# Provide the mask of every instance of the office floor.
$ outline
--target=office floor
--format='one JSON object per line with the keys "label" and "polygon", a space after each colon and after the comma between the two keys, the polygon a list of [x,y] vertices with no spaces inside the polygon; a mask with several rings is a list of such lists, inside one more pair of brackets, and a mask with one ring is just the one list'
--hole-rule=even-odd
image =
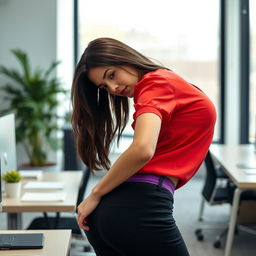
{"label": "office floor", "polygon": [[[204,235],[205,239],[201,242],[197,241],[193,231],[198,227],[209,226],[226,226],[229,215],[229,207],[224,205],[220,206],[210,206],[206,205],[204,215],[204,219],[203,223],[198,222],[197,220],[201,198],[200,194],[203,183],[202,170],[200,170],[198,175],[197,175],[185,186],[175,192],[174,216],[189,250],[191,256],[224,256],[224,248],[216,249],[213,246],[214,237],[219,234],[222,230],[205,230]],[[256,251],[256,237],[243,231],[239,231],[239,234],[235,236],[232,252],[232,256],[239,256],[243,255],[250,256],[254,256]],[[23,214],[24,227],[26,227],[33,218],[37,215],[41,215],[41,213],[27,213]],[[103,176],[100,173],[96,176],[91,178],[88,186],[87,193],[88,193],[94,184]],[[6,229],[6,213],[0,213],[0,229]],[[91,256],[95,254],[91,253],[89,254],[85,254],[85,256]]]}

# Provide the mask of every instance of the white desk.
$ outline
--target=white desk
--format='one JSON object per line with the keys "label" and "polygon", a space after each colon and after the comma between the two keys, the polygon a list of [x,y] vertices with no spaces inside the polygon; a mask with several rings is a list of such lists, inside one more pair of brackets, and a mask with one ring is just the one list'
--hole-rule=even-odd
{"label": "white desk", "polygon": [[45,237],[44,246],[42,249],[16,250],[0,250],[0,256],[37,256],[65,256],[69,255],[71,238],[71,230],[21,230],[11,230],[13,231],[7,230],[0,230],[0,234],[9,233],[43,233]]}
{"label": "white desk", "polygon": [[237,168],[237,163],[256,162],[256,153],[253,145],[240,145],[236,146],[220,145],[215,144],[209,147],[214,159],[221,165],[226,173],[230,178],[236,185],[237,187],[235,191],[233,201],[228,232],[225,250],[225,256],[230,256],[232,247],[234,233],[236,222],[241,192],[248,189],[256,190],[256,174],[246,174],[245,169]]}
{"label": "white desk", "polygon": [[[66,199],[62,202],[23,202],[18,199],[7,198],[3,198],[3,212],[7,212],[8,222],[8,229],[22,229],[21,216],[21,212],[76,212],[76,206],[79,187],[82,177],[82,171],[63,171],[61,172],[44,172],[40,181],[60,181],[65,182],[65,186],[64,190],[66,193]],[[23,185],[28,181],[23,180]],[[21,194],[21,196],[24,192],[24,189]]]}

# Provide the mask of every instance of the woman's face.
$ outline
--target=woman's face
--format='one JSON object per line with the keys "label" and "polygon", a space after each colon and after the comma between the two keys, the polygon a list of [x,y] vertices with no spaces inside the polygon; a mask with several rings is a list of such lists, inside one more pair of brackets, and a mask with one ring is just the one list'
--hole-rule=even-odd
{"label": "woman's face", "polygon": [[88,77],[92,83],[93,82],[97,87],[104,89],[106,89],[109,93],[114,95],[121,96],[133,97],[134,89],[135,85],[138,83],[139,79],[139,75],[136,69],[133,68],[129,66],[101,66],[103,67],[99,67],[91,68],[88,73]]}

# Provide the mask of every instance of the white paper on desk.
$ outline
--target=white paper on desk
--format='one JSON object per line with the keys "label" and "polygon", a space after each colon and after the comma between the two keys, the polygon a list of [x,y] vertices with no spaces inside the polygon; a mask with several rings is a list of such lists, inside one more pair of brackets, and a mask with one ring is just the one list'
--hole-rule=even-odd
{"label": "white paper on desk", "polygon": [[25,184],[24,189],[35,190],[59,190],[64,189],[65,184],[64,182],[60,182],[42,181],[43,182],[37,181],[32,181]]}
{"label": "white paper on desk", "polygon": [[248,162],[244,163],[237,163],[237,167],[243,169],[252,169],[256,170],[256,163],[254,162]]}
{"label": "white paper on desk", "polygon": [[[24,255],[24,253],[14,254],[9,254],[12,256],[27,256],[28,255],[26,251]],[[39,256],[41,255],[35,254],[29,254],[29,256]]]}
{"label": "white paper on desk", "polygon": [[34,171],[26,170],[19,170],[20,175],[24,177],[24,178],[31,179],[40,179],[42,175],[42,171],[40,170],[32,170]]}
{"label": "white paper on desk", "polygon": [[66,193],[64,192],[57,192],[47,193],[43,192],[41,193],[31,192],[27,192],[22,196],[21,201],[64,201],[66,197]]}
{"label": "white paper on desk", "polygon": [[249,169],[243,170],[245,174],[250,175],[256,175],[256,168],[254,169]]}

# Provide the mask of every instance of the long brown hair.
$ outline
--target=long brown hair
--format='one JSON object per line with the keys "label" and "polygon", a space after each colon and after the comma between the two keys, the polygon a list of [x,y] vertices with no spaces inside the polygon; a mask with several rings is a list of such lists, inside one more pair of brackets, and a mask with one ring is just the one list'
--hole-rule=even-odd
{"label": "long brown hair", "polygon": [[91,82],[88,77],[88,71],[92,68],[103,66],[130,66],[136,68],[142,76],[147,73],[154,70],[165,67],[158,65],[132,48],[117,40],[109,38],[99,38],[90,42],[77,65],[74,76],[71,92],[71,98],[73,109],[71,121],[75,137],[77,152],[84,163],[92,170],[109,169],[110,166],[109,155],[111,143],[117,132],[117,138],[119,139],[127,123],[129,116],[129,106],[127,97],[115,96],[110,94],[106,91],[100,89]]}

